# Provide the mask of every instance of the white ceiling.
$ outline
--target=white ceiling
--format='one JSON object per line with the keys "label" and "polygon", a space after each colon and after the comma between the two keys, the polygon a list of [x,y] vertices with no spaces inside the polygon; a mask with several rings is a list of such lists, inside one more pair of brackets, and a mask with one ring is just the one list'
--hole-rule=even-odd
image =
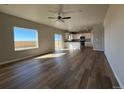
{"label": "white ceiling", "polygon": [[35,5],[37,4],[31,5],[26,5],[28,4],[23,5],[17,4],[19,5],[0,5],[0,11],[5,13],[13,15],[19,17],[23,18],[40,23],[55,27],[65,30],[72,31],[80,31],[88,26],[92,26],[90,25],[95,24],[101,23],[105,20],[104,19],[108,6],[109,5],[102,4],[104,5],[97,5],[99,4],[93,5],[94,4],[89,5],[85,4],[67,4],[63,5],[63,11],[69,13],[64,13],[63,16],[71,16],[71,19],[67,20],[65,20],[65,23],[59,22],[54,21],[56,20],[48,19],[49,16],[53,16],[57,17],[57,13],[49,12],[52,11],[57,11],[59,7],[59,5],[55,4],[41,4]]}

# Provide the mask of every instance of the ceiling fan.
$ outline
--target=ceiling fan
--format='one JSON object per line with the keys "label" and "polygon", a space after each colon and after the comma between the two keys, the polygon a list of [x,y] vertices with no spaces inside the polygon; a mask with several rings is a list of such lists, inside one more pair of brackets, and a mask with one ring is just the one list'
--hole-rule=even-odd
{"label": "ceiling fan", "polygon": [[63,5],[59,5],[58,14],[58,16],[56,17],[47,17],[50,19],[56,19],[56,21],[59,21],[64,23],[64,20],[67,19],[71,19],[71,17],[62,17],[61,15],[63,12],[62,13],[63,9]]}

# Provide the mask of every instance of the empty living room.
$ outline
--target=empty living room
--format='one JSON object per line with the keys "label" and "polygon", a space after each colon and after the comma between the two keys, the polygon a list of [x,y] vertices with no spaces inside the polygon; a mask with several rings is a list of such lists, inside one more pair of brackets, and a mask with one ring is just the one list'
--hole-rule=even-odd
{"label": "empty living room", "polygon": [[124,33],[124,4],[63,4],[59,4],[0,4],[0,59],[0,89],[115,89],[119,90],[124,88]]}

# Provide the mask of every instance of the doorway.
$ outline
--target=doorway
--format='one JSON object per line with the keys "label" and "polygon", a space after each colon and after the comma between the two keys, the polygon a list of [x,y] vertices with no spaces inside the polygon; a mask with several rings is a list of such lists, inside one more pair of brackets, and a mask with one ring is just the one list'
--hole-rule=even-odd
{"label": "doorway", "polygon": [[62,48],[62,35],[60,34],[56,34],[54,35],[55,45],[55,50],[61,50]]}

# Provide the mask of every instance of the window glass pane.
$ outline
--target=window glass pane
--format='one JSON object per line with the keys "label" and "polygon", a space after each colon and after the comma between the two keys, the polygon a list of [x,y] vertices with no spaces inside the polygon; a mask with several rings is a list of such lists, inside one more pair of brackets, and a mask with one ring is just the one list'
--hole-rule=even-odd
{"label": "window glass pane", "polygon": [[14,27],[14,42],[15,50],[23,50],[27,49],[38,48],[38,35],[37,30],[31,29],[26,28]]}
{"label": "window glass pane", "polygon": [[54,35],[55,41],[55,49],[61,49],[62,47],[62,35],[60,34],[56,34]]}

